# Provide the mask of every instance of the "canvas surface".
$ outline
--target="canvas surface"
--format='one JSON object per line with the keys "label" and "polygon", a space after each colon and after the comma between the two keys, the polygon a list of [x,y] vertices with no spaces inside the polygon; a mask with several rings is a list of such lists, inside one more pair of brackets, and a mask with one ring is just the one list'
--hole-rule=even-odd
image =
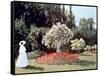
{"label": "canvas surface", "polygon": [[97,69],[97,28],[97,6],[79,5],[63,4],[47,3],[31,2],[27,2],[15,1],[13,2],[12,3],[12,16],[11,14],[12,22],[12,46],[11,44],[12,50],[12,68],[15,72],[15,74],[38,73],[53,72],[61,72],[85,70],[88,70]]}

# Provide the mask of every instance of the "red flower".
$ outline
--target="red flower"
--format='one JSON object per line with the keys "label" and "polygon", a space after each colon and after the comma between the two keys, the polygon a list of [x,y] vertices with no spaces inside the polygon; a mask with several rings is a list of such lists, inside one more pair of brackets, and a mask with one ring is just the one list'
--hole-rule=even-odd
{"label": "red flower", "polygon": [[36,62],[42,64],[66,64],[75,62],[79,61],[79,56],[77,54],[73,54],[64,52],[59,52],[61,53],[51,53],[46,55],[40,56],[42,57],[37,58]]}

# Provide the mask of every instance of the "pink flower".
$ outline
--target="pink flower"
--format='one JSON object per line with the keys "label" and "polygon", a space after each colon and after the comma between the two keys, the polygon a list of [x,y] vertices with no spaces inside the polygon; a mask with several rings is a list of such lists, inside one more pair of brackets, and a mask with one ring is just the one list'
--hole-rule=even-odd
{"label": "pink flower", "polygon": [[42,64],[60,64],[65,63],[66,64],[76,62],[80,60],[79,56],[77,54],[73,54],[65,52],[61,52],[59,53],[51,53],[46,55],[40,56],[42,57],[37,58],[36,62]]}

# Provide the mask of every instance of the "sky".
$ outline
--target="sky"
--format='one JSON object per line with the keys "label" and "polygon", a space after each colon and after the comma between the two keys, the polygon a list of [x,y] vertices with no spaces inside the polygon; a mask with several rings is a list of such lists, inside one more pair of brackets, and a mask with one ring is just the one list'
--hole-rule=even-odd
{"label": "sky", "polygon": [[96,28],[96,7],[92,7],[84,6],[72,6],[72,11],[75,17],[76,26],[80,25],[79,24],[80,18],[91,18],[92,17],[95,23],[93,27]]}

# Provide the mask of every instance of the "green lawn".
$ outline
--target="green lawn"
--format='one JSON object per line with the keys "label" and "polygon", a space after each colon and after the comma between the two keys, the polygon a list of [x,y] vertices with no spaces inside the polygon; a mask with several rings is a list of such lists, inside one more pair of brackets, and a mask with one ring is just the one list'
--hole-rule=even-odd
{"label": "green lawn", "polygon": [[38,64],[35,62],[35,59],[30,59],[29,62],[29,66],[25,68],[15,68],[16,72],[16,74],[25,73],[30,73],[43,72],[56,71],[65,71],[69,70],[67,71],[72,70],[78,70],[91,69],[96,69],[96,55],[95,54],[89,55],[84,54],[80,54],[80,61],[77,63],[71,64],[57,65],[52,65]]}

